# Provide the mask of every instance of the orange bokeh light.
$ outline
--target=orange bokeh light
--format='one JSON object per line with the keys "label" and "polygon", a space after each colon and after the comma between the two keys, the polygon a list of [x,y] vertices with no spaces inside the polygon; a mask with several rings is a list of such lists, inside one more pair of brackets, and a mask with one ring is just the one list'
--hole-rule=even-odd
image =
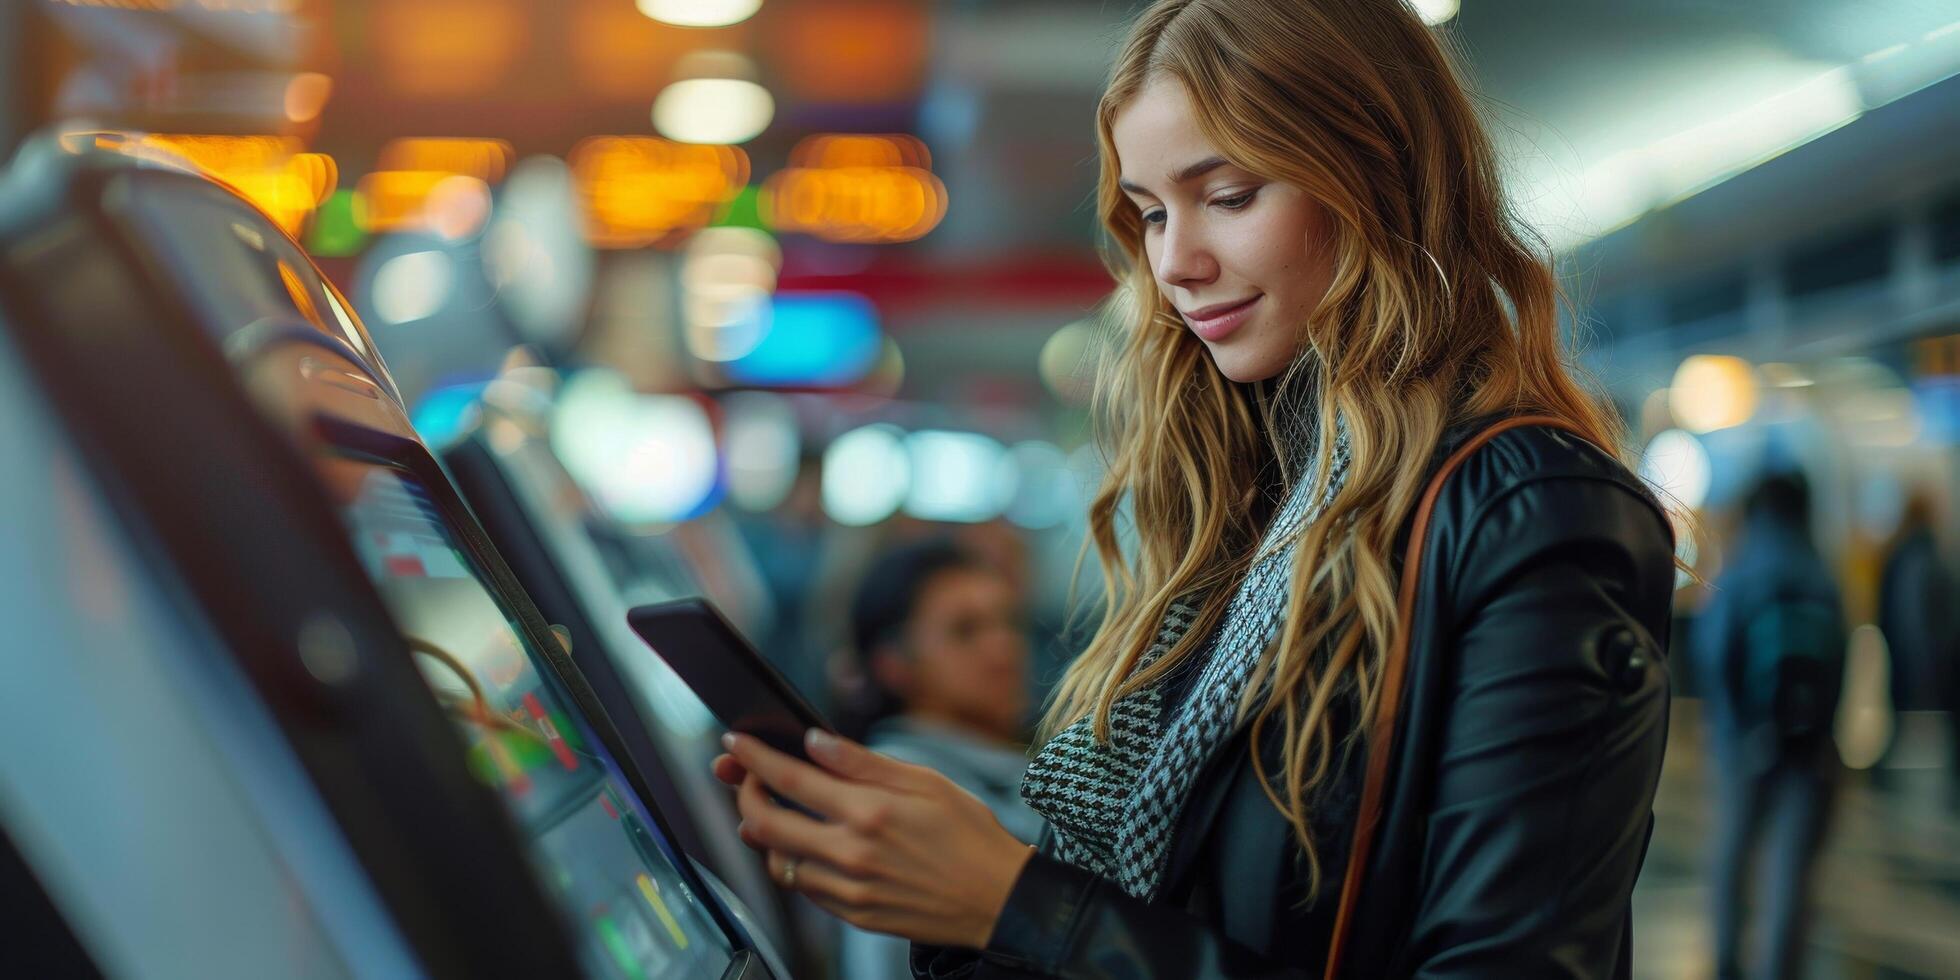
{"label": "orange bokeh light", "polygon": [[414,137],[395,139],[384,145],[377,157],[377,169],[358,182],[355,222],[369,233],[422,228],[453,239],[466,237],[479,231],[488,218],[491,196],[488,186],[501,180],[515,158],[511,144],[499,139]]}
{"label": "orange bokeh light", "polygon": [[631,248],[654,244],[675,234],[704,227],[717,208],[746,186],[749,176],[749,159],[739,148],[719,145],[685,144],[649,137],[596,137],[579,143],[569,160],[585,208],[587,237],[596,247]]}
{"label": "orange bokeh light", "polygon": [[823,134],[805,138],[793,148],[790,157],[790,166],[806,168],[870,167],[909,167],[929,170],[931,165],[930,153],[919,138],[906,134]]}
{"label": "orange bokeh light", "polygon": [[481,229],[489,215],[491,195],[487,184],[477,177],[441,170],[384,170],[367,174],[358,184],[355,220],[365,231],[378,232],[415,229],[428,230],[452,239],[468,237]]}
{"label": "orange bokeh light", "polygon": [[511,143],[498,139],[442,138],[402,138],[389,141],[378,154],[376,169],[386,171],[435,171],[472,177],[493,185],[502,179],[515,156]]}
{"label": "orange bokeh light", "polygon": [[85,139],[93,147],[189,168],[225,185],[263,210],[287,233],[297,235],[312,211],[336,189],[339,169],[332,156],[302,151],[303,144],[294,138],[264,135],[137,134],[103,131],[64,134],[63,144],[79,148]]}
{"label": "orange bokeh light", "polygon": [[929,171],[930,155],[923,143],[910,135],[829,134],[806,138],[790,152],[791,167],[772,176],[763,186],[761,204],[765,222],[778,231],[808,233],[828,240],[850,242],[904,242],[922,237],[942,221],[949,201],[944,184]]}

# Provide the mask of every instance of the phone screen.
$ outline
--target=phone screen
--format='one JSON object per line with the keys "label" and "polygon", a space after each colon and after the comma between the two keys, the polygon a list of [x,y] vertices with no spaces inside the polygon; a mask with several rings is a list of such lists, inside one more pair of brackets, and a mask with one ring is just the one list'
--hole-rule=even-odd
{"label": "phone screen", "polygon": [[803,732],[812,727],[835,730],[751,644],[705,599],[691,598],[637,607],[628,612],[629,624],[696,694],[729,730],[757,737],[775,749],[804,759]]}

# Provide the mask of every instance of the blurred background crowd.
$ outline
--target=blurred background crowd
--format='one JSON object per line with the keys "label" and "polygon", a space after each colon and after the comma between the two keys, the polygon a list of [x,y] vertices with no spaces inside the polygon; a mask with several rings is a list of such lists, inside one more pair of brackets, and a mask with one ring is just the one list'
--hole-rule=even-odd
{"label": "blurred background crowd", "polygon": [[[877,745],[945,768],[1015,821],[1013,784],[1035,711],[1090,625],[1094,562],[1075,579],[1088,499],[1100,478],[1087,397],[1113,303],[1093,215],[1093,107],[1129,0],[16,0],[0,5],[0,147],[42,133],[189,160],[248,197],[293,235],[355,306],[431,445],[478,436],[503,453],[540,449],[563,474],[555,503],[588,531],[622,603],[693,591],[711,596],[813,702]],[[1558,256],[1579,357],[1628,420],[1642,474],[1679,504],[1683,564],[1672,656],[1676,699],[1654,840],[1636,896],[1637,976],[1960,977],[1960,367],[1960,6],[1937,0],[1415,0],[1415,7],[1457,46],[1503,152],[1517,210]],[[890,952],[828,937],[868,977]]]}

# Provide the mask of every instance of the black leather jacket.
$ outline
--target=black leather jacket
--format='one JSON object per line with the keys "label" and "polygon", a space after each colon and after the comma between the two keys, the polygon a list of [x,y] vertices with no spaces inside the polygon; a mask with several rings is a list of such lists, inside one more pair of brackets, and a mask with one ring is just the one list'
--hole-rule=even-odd
{"label": "black leather jacket", "polygon": [[[1348,977],[1626,978],[1629,974],[1630,893],[1647,848],[1666,729],[1669,684],[1665,656],[1674,575],[1670,526],[1644,486],[1617,462],[1563,431],[1529,426],[1507,432],[1473,454],[1449,481],[1437,503],[1419,588],[1401,724],[1377,841],[1369,863],[1343,974]],[[915,946],[912,965],[918,977],[1318,978],[1322,973],[1358,791],[1360,751],[1344,764],[1315,820],[1324,881],[1312,896],[1289,827],[1258,786],[1242,735],[1212,755],[1181,816],[1161,898],[1149,905],[1088,873],[1038,853],[1020,876],[985,951]],[[1482,427],[1465,424],[1446,435],[1432,466]]]}

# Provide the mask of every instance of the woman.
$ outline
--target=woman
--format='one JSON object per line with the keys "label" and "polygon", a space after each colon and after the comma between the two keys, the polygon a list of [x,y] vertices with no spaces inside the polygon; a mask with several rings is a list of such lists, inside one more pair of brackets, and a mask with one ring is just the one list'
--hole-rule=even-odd
{"label": "woman", "polygon": [[[1618,423],[1571,378],[1558,346],[1553,273],[1508,220],[1491,151],[1436,37],[1394,0],[1159,0],[1144,11],[1123,47],[1099,109],[1100,211],[1137,313],[1100,383],[1112,466],[1090,518],[1108,589],[1101,628],[1059,685],[1023,792],[1054,830],[1032,854],[942,779],[836,739],[811,736],[812,767],[736,738],[716,774],[739,785],[742,833],[780,879],[855,924],[912,938],[918,976],[1310,977],[1324,974],[1338,933],[1341,976],[1628,976],[1629,894],[1643,856],[1663,747],[1667,691],[1662,645],[1672,591],[1671,538],[1663,512],[1613,455]],[[1471,454],[1434,500],[1408,624],[1399,617],[1402,542],[1438,463],[1497,418],[1552,415],[1559,425],[1511,429]],[[1358,899],[1343,912],[1349,848],[1370,761],[1382,766],[1371,848],[1354,870]],[[772,788],[830,817],[821,823],[770,804]],[[1397,711],[1391,744],[1370,733],[1385,700]],[[1383,699],[1385,667],[1400,665],[1403,694]],[[1117,541],[1119,519],[1136,529],[1128,557]]]}

